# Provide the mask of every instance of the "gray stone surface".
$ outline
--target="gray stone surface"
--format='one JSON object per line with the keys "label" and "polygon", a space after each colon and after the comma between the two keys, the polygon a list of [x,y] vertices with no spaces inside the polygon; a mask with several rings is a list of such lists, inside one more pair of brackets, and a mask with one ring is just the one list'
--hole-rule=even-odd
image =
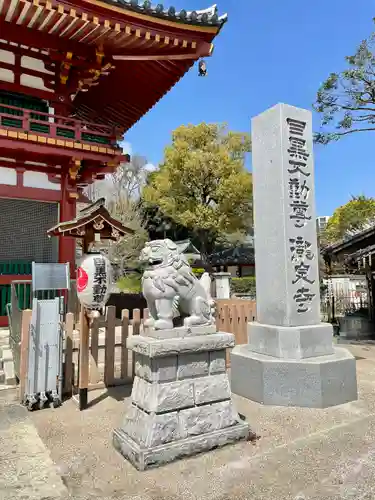
{"label": "gray stone surface", "polygon": [[324,355],[333,354],[333,328],[331,324],[327,323],[322,323],[315,325],[292,327],[285,327],[270,325],[264,325],[256,322],[248,323],[248,346],[252,351],[263,354],[280,358],[293,359],[300,359]]}
{"label": "gray stone surface", "polygon": [[195,404],[199,405],[201,404],[230,399],[231,395],[230,387],[229,382],[228,376],[225,372],[224,374],[219,374],[206,377],[201,377],[194,381],[194,395]]}
{"label": "gray stone surface", "polygon": [[65,500],[69,498],[69,494],[60,477],[58,469],[51,459],[50,453],[43,442],[31,420],[30,415],[25,408],[18,404],[16,390],[9,389],[0,392],[0,500],[49,500],[60,499]]}
{"label": "gray stone surface", "polygon": [[311,112],[283,104],[279,104],[252,119],[253,194],[257,299],[257,322],[248,324],[248,345],[235,347],[231,354],[231,388],[234,393],[264,404],[291,406],[302,406],[323,408],[357,399],[356,371],[355,360],[346,350],[333,348],[333,331],[331,325],[320,322],[320,297],[314,188],[314,174]]}
{"label": "gray stone surface", "polygon": [[219,350],[234,347],[235,343],[233,334],[220,332],[213,334],[182,338],[162,339],[154,339],[149,337],[139,336],[132,336],[127,339],[127,348],[137,353],[145,355],[152,358],[157,357],[163,357],[176,354],[185,353],[201,352],[215,350]]}
{"label": "gray stone surface", "polygon": [[297,360],[288,359],[281,359],[253,352],[246,345],[234,347],[231,354],[231,388],[234,393],[257,402],[269,405],[294,406],[317,408],[324,408],[352,401],[357,399],[356,361],[350,352],[342,348],[334,348],[334,354]]}
{"label": "gray stone surface", "polygon": [[224,350],[220,350],[216,351],[211,351],[209,354],[209,374],[212,375],[210,374],[222,373],[226,371],[226,351]]}
{"label": "gray stone surface", "polygon": [[154,382],[158,381],[161,382],[174,381],[177,377],[177,355],[160,358],[152,358],[136,353],[134,357],[135,359],[135,375],[145,379],[150,382]]}
{"label": "gray stone surface", "polygon": [[113,443],[115,448],[139,470],[144,470],[153,467],[159,466],[173,461],[179,458],[187,457],[232,443],[237,441],[246,439],[249,433],[249,428],[246,423],[240,422],[228,428],[215,431],[196,436],[192,436],[180,441],[173,442],[152,448],[145,448],[140,446],[125,433],[120,429],[116,429],[113,433]]}
{"label": "gray stone surface", "polygon": [[4,376],[4,383],[9,386],[17,385],[17,381],[14,369],[13,353],[8,345],[6,345],[1,348],[2,369]]}
{"label": "gray stone surface", "polygon": [[147,327],[144,328],[144,336],[159,339],[165,339],[182,338],[203,335],[207,335],[211,334],[216,333],[216,325],[203,325],[201,326],[185,326],[162,330],[157,330],[153,328]]}
{"label": "gray stone surface", "polygon": [[213,273],[213,276],[215,281],[215,285],[216,299],[229,299],[230,297],[230,284],[231,274],[228,272],[219,272],[217,273]]}
{"label": "gray stone surface", "polygon": [[148,304],[150,316],[145,322],[147,326],[152,326],[157,330],[170,330],[173,326],[173,316],[181,316],[186,326],[214,324],[213,309],[213,302],[211,296],[211,277],[206,271],[200,279],[196,277],[187,261],[183,258],[177,245],[169,239],[147,241],[140,255],[140,260],[146,264],[142,279],[142,292]]}
{"label": "gray stone surface", "polygon": [[[128,339],[128,347],[134,350],[135,372],[131,396],[132,404],[124,419],[122,427],[114,432],[114,446],[140,470],[152,465],[158,465],[175,459],[219,446],[246,437],[249,431],[248,425],[241,421],[232,401],[228,376],[225,370],[225,349],[234,345],[234,335],[226,333],[207,333],[207,328],[200,328],[200,334],[186,337],[162,338],[135,336]],[[215,434],[219,429],[223,435]]]}
{"label": "gray stone surface", "polygon": [[123,423],[123,428],[125,428],[127,433],[137,444],[146,448],[156,446],[185,437],[185,435],[181,433],[179,420],[177,412],[171,412],[159,415],[146,413],[136,406],[132,405],[125,417]]}
{"label": "gray stone surface", "polygon": [[198,435],[229,427],[241,421],[234,407],[232,401],[225,401],[206,405],[198,406],[194,408],[185,409],[180,411],[179,414],[180,425],[183,433],[187,436]]}
{"label": "gray stone surface", "polygon": [[183,408],[194,406],[194,398],[193,381],[189,380],[161,383],[151,383],[136,376],[133,383],[132,396],[132,401],[138,406],[148,412],[157,412],[157,413],[177,410]]}
{"label": "gray stone surface", "polygon": [[[291,326],[314,325],[320,323],[320,312],[318,259],[314,189],[313,149],[312,138],[312,116],[310,111],[283,104],[278,104],[252,119],[252,145],[255,247],[256,267],[257,311],[257,321],[262,324],[269,324],[279,326]],[[299,312],[302,302],[297,301],[307,299],[309,293],[312,300],[306,303],[307,310]],[[298,121],[287,124],[290,119]],[[298,128],[298,122],[302,123],[302,128]],[[300,243],[296,245],[297,237]]]}
{"label": "gray stone surface", "polygon": [[182,379],[200,376],[208,375],[209,371],[209,352],[204,352],[179,354],[178,359],[177,378]]}

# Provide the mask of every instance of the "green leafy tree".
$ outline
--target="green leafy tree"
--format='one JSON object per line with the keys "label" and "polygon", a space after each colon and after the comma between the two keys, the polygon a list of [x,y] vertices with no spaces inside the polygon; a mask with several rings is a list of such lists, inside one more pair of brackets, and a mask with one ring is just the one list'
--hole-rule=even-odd
{"label": "green leafy tree", "polygon": [[332,73],[319,89],[314,107],[322,116],[321,122],[322,126],[321,131],[315,135],[315,142],[326,144],[333,140],[338,140],[343,136],[359,132],[375,131],[375,32],[366,40],[362,41],[354,55],[345,57],[349,67],[340,73]]}
{"label": "green leafy tree", "polygon": [[151,205],[157,205],[162,213],[188,229],[195,235],[200,244],[200,251],[205,257],[211,253],[216,240],[224,234],[247,230],[250,224],[252,213],[252,177],[245,167],[245,154],[251,151],[250,134],[230,132],[224,125],[202,123],[198,125],[181,126],[172,133],[172,144],[165,149],[164,160],[158,171],[153,174],[143,191],[143,200]]}
{"label": "green leafy tree", "polygon": [[130,228],[135,232],[132,234],[127,234],[118,241],[111,244],[108,249],[108,254],[111,261],[118,264],[121,275],[123,274],[126,267],[138,267],[139,264],[138,259],[141,251],[145,243],[148,239],[148,235],[143,223],[142,216],[139,205],[136,201],[130,200],[125,197],[120,197],[115,200],[110,202],[108,207],[111,214],[114,218],[118,220],[126,227]]}
{"label": "green leafy tree", "polygon": [[329,220],[324,234],[324,238],[326,242],[332,243],[343,238],[352,232],[353,232],[363,229],[367,224],[375,219],[375,199],[361,195],[362,196],[353,197],[349,202],[335,210],[332,216]]}

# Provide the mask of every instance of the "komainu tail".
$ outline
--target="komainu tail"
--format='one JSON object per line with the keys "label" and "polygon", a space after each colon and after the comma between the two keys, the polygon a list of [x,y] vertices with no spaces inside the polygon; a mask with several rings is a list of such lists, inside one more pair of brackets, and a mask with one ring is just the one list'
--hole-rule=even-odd
{"label": "komainu tail", "polygon": [[207,298],[211,311],[211,317],[214,318],[215,316],[215,303],[211,295],[211,278],[208,272],[204,272],[200,278],[200,282],[202,286],[206,293]]}

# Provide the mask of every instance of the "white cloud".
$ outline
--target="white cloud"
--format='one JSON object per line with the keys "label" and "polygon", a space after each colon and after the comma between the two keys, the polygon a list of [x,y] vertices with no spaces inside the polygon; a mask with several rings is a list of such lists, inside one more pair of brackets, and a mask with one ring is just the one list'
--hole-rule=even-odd
{"label": "white cloud", "polygon": [[132,148],[130,143],[124,140],[119,143],[119,144],[122,149],[123,147],[123,154],[127,154],[132,155]]}
{"label": "white cloud", "polygon": [[147,163],[145,166],[145,169],[150,172],[154,171],[158,169],[158,167],[151,163]]}

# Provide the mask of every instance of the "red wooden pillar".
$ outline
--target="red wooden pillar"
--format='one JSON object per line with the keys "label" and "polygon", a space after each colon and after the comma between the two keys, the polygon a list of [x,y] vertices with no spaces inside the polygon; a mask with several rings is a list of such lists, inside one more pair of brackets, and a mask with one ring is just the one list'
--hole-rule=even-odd
{"label": "red wooden pillar", "polygon": [[[62,193],[60,205],[60,223],[74,219],[76,215],[76,199],[69,197],[69,172],[62,172],[61,177],[61,189]],[[70,262],[70,269],[71,277],[75,278],[75,239],[70,237],[60,236],[59,239],[59,262],[63,263]]]}

